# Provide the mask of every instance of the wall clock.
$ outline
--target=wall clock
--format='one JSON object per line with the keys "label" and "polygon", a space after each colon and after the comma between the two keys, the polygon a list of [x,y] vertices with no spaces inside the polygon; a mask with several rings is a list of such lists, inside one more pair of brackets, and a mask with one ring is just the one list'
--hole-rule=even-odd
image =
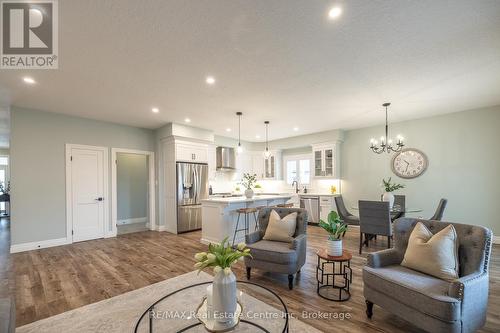
{"label": "wall clock", "polygon": [[424,173],[428,166],[428,159],[426,155],[421,151],[417,149],[413,148],[406,148],[399,153],[394,155],[391,163],[392,171],[399,177],[408,179],[417,177]]}

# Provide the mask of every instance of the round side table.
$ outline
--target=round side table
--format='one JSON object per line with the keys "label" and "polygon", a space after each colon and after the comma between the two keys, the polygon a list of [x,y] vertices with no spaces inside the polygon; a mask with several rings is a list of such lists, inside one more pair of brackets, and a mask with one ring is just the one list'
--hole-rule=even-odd
{"label": "round side table", "polygon": [[350,299],[350,285],[352,281],[352,271],[350,267],[350,262],[352,258],[352,254],[348,250],[343,250],[342,256],[338,256],[336,257],[328,255],[326,249],[322,249],[317,252],[317,258],[318,258],[316,274],[317,284],[317,292],[320,297],[328,300],[340,302],[346,301]]}

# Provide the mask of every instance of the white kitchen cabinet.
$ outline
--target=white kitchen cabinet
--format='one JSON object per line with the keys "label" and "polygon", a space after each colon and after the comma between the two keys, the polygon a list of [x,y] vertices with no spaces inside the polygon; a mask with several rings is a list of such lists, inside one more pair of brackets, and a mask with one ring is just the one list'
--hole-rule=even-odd
{"label": "white kitchen cabinet", "polygon": [[261,152],[253,152],[251,156],[252,173],[256,174],[258,179],[263,179],[264,177],[264,160],[263,156]]}
{"label": "white kitchen cabinet", "polygon": [[332,143],[326,143],[312,146],[313,154],[313,176],[317,178],[339,178],[340,174],[339,165],[340,167],[339,158],[339,142],[334,142]]}
{"label": "white kitchen cabinet", "polygon": [[258,180],[266,179],[267,180],[277,180],[281,179],[281,152],[277,151],[273,151],[269,159],[265,159],[263,153],[259,151],[245,151],[238,155],[237,154],[236,163],[236,167],[239,174],[242,175],[245,173],[256,174]]}
{"label": "white kitchen cabinet", "polygon": [[271,151],[271,153],[270,157],[266,159],[264,157],[264,179],[273,180],[278,180],[282,179],[281,165],[282,163],[282,156],[280,151]]}
{"label": "white kitchen cabinet", "polygon": [[190,162],[203,163],[208,163],[208,145],[206,144],[192,142],[182,141],[177,141],[176,139],[175,146],[176,161]]}
{"label": "white kitchen cabinet", "polygon": [[335,208],[334,201],[334,197],[332,196],[321,196],[319,197],[320,207],[320,217],[323,221],[327,221],[328,217],[328,215],[332,210],[336,210]]}
{"label": "white kitchen cabinet", "polygon": [[252,155],[245,151],[241,153],[236,155],[236,169],[240,178],[246,173],[253,173],[252,162]]}
{"label": "white kitchen cabinet", "polygon": [[208,159],[208,176],[209,180],[215,180],[217,172],[216,167],[216,146],[214,145],[208,145],[207,149]]}

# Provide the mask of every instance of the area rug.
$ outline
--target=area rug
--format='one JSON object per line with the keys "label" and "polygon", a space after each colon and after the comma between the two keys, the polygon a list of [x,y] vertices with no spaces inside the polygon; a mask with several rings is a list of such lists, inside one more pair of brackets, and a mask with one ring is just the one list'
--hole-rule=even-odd
{"label": "area rug", "polygon": [[[83,333],[87,332],[118,333],[133,332],[138,319],[150,305],[163,296],[187,286],[202,282],[211,281],[212,277],[205,273],[190,272],[186,274],[139,289],[105,300],[85,306],[28,324],[16,329],[16,333],[39,333],[48,332]],[[195,295],[189,295],[189,290],[182,296],[171,301],[179,304],[167,304],[162,310],[168,311],[185,308],[187,303],[192,308],[193,299],[201,299],[199,287]],[[155,332],[176,332],[184,324],[180,318],[169,317],[165,320],[155,321]],[[273,307],[253,297],[245,295],[245,302],[248,308],[257,309],[261,312],[268,310],[272,313],[280,312]],[[321,332],[295,318],[291,318],[289,325],[290,332]],[[254,327],[241,324],[236,331],[241,332],[254,332],[259,331]],[[254,320],[268,326],[274,320],[267,318],[258,318]],[[280,320],[275,320],[277,327],[269,329],[271,332],[280,331]],[[140,332],[147,332],[147,321],[140,325]],[[197,326],[191,332],[206,332],[202,326]]]}

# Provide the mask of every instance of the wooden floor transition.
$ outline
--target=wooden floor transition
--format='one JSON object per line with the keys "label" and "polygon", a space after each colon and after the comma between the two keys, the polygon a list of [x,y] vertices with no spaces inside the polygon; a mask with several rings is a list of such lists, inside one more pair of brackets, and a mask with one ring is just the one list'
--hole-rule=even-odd
{"label": "wooden floor transition", "polygon": [[[192,271],[194,263],[193,256],[196,252],[206,250],[206,246],[199,242],[200,231],[176,236],[165,232],[146,231],[106,239],[77,243],[70,245],[15,254],[13,256],[16,285],[16,304],[17,314],[16,325],[19,326],[69,310],[108,298]],[[307,262],[297,280],[293,291],[288,290],[286,276],[270,274],[256,270],[252,272],[252,281],[265,285],[280,294],[294,314],[300,318],[303,311],[313,315],[316,311],[349,314],[350,319],[300,319],[325,332],[420,332],[414,326],[376,306],[372,320],[368,320],[365,315],[365,304],[362,292],[361,270],[366,260],[366,255],[359,256],[357,252],[358,236],[357,229],[353,228],[346,234],[345,245],[354,255],[351,265],[353,272],[352,298],[348,302],[338,303],[325,300],[317,296],[315,276],[316,251],[323,246],[326,238],[325,232],[317,227],[309,227]],[[481,332],[500,332],[500,246],[494,246],[490,272],[490,295],[487,324]],[[367,252],[386,248],[386,240],[379,239],[377,245],[371,245]],[[244,266],[239,262],[235,269],[238,279],[245,279]]]}

